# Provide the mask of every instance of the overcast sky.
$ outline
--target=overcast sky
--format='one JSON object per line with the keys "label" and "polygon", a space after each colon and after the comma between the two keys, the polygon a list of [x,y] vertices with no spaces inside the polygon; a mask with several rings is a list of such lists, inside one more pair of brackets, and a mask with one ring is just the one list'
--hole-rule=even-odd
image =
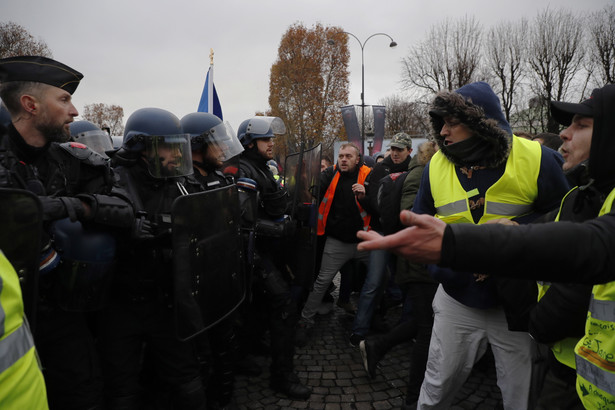
{"label": "overcast sky", "polygon": [[[268,109],[269,71],[276,58],[280,39],[291,24],[300,22],[309,27],[318,22],[326,26],[340,26],[363,41],[372,34],[382,32],[389,34],[399,45],[389,49],[389,40],[383,36],[375,36],[365,45],[365,104],[376,104],[383,98],[400,93],[401,59],[413,45],[421,41],[430,27],[446,18],[473,15],[486,27],[501,21],[515,21],[522,17],[532,18],[546,7],[566,9],[575,13],[598,10],[615,0],[308,0],[217,0],[0,0],[0,22],[12,21],[23,26],[35,37],[45,41],[56,59],[83,73],[85,77],[74,96],[75,105],[81,111],[84,105],[92,103],[118,104],[124,108],[124,122],[132,112],[143,107],[162,107],[181,117],[197,109],[209,63],[209,49],[214,48],[215,82],[225,119],[236,129],[241,121],[252,116],[254,112]],[[350,104],[360,104],[361,76],[361,47],[355,39],[349,39],[350,55]]]}

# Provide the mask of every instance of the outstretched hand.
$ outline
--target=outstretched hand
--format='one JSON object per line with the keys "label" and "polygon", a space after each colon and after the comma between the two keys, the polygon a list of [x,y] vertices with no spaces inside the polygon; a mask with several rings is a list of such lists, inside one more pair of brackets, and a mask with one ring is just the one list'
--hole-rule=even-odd
{"label": "outstretched hand", "polygon": [[400,213],[400,219],[402,223],[409,227],[391,235],[383,236],[373,231],[359,231],[356,236],[364,242],[358,244],[358,250],[365,250],[386,249],[403,257],[414,262],[425,263],[438,263],[441,257],[442,243],[446,223],[438,219],[428,215],[421,215],[405,210]]}

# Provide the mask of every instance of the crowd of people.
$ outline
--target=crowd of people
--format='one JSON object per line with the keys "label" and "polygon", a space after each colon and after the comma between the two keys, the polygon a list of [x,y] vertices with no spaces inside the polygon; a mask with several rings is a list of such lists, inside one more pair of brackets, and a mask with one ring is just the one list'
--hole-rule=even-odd
{"label": "crowd of people", "polygon": [[[73,121],[79,115],[71,99],[84,75],[48,57],[26,56],[0,59],[0,95],[4,111],[0,131],[0,202],[9,204],[18,218],[35,221],[28,232],[10,226],[0,235],[6,256],[0,252],[0,353],[0,398],[0,408],[65,409],[231,409],[235,373],[259,374],[261,370],[250,356],[259,349],[271,355],[270,388],[295,400],[309,400],[312,390],[294,371],[295,346],[309,345],[312,327],[330,303],[333,278],[341,273],[338,306],[354,318],[347,343],[360,351],[368,378],[375,379],[379,361],[398,343],[413,343],[404,409],[448,408],[475,365],[490,347],[495,360],[498,383],[506,409],[614,408],[615,398],[612,269],[613,222],[609,218],[615,184],[609,135],[614,129],[615,86],[606,85],[582,103],[551,102],[552,116],[564,127],[560,135],[513,132],[501,109],[499,99],[487,83],[477,82],[435,95],[429,111],[433,136],[414,151],[412,137],[402,132],[392,136],[387,153],[366,156],[352,143],[341,143],[335,163],[324,157],[301,208],[292,200],[273,154],[274,138],[287,132],[281,118],[258,116],[243,121],[236,131],[213,114],[194,112],[179,118],[163,108],[141,108],[127,119],[121,148],[113,148],[108,134],[89,121]],[[16,238],[39,244],[25,265],[7,246]],[[387,309],[400,304],[403,315],[393,327],[386,326]],[[356,306],[349,300],[352,290],[357,292]]]}

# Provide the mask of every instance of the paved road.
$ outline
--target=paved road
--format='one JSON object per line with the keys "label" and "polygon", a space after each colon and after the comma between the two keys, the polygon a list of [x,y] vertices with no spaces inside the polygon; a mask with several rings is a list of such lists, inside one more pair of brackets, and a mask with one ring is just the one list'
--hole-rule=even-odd
{"label": "paved road", "polygon": [[[270,357],[257,357],[257,361],[262,364],[263,373],[257,377],[237,376],[234,397],[234,402],[242,409],[399,409],[403,403],[408,374],[410,343],[393,348],[381,362],[375,380],[369,380],[363,366],[359,350],[349,346],[348,337],[353,319],[335,305],[330,315],[318,316],[312,335],[305,347],[296,348],[295,367],[299,378],[313,388],[313,393],[308,401],[293,401],[271,390],[268,385]],[[492,355],[487,355],[477,365],[462,389],[457,395],[452,410],[471,409],[490,410],[502,408],[501,394],[495,380],[495,372]],[[400,309],[392,309],[387,318],[388,323],[393,325],[400,315]],[[357,295],[353,293],[352,297],[355,302]]]}

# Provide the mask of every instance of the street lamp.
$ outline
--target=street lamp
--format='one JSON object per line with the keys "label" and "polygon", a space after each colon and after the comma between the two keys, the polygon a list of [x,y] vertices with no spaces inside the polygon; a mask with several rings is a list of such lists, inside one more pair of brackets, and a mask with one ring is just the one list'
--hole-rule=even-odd
{"label": "street lamp", "polygon": [[[357,40],[361,48],[362,72],[361,95],[362,120],[361,141],[361,152],[364,153],[365,137],[365,110],[364,87],[364,49],[365,45],[371,38],[376,36],[381,35],[388,37],[391,41],[389,47],[393,48],[397,46],[397,44],[389,34],[383,33],[375,33],[366,38],[362,43],[357,36],[349,32],[342,32],[350,36],[351,36]],[[335,40],[330,39],[326,42],[330,45],[335,44]]]}

